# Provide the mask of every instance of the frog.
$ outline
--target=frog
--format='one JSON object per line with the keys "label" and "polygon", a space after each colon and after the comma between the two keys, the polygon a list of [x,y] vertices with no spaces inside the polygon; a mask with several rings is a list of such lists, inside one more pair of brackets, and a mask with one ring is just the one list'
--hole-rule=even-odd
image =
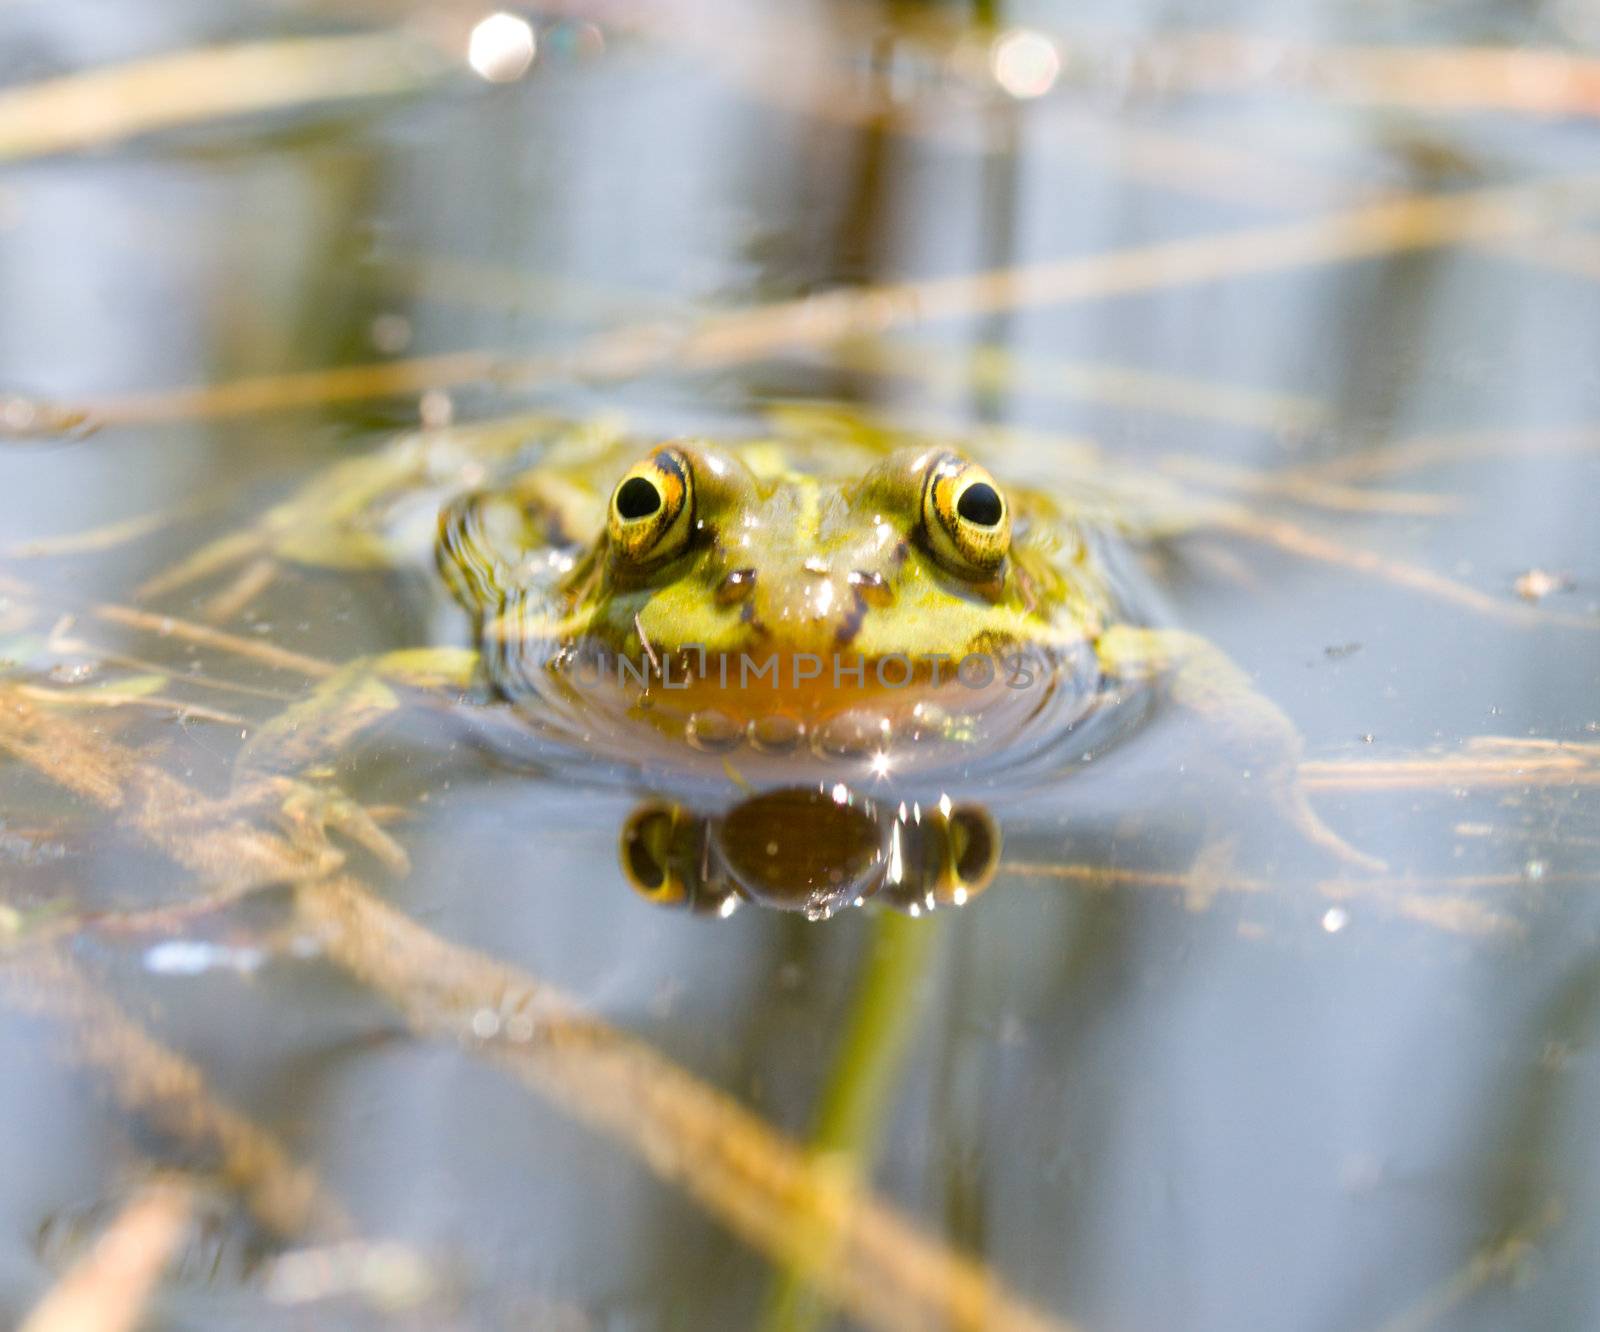
{"label": "frog", "polygon": [[[936,809],[961,782],[1017,788],[1056,778],[1160,698],[1204,721],[1276,817],[1333,859],[1369,871],[1384,864],[1343,838],[1311,804],[1297,777],[1304,742],[1292,721],[1222,649],[1196,633],[1160,620],[1135,571],[1134,535],[1104,500],[1007,482],[961,440],[918,432],[856,429],[737,440],[687,434],[653,441],[591,428],[556,433],[525,454],[498,446],[503,471],[440,502],[432,554],[438,574],[471,625],[471,645],[403,649],[351,662],[249,737],[237,762],[240,799],[279,801],[278,813],[308,838],[333,827],[401,869],[405,851],[355,803],[325,784],[327,759],[418,690],[497,699],[554,746],[556,767],[598,755],[635,784],[688,784],[702,805],[717,788],[747,799],[774,789],[855,795],[893,781],[924,792],[906,807]],[[688,813],[629,822],[621,854],[630,880],[646,897],[682,899],[684,841],[669,829],[704,826]],[[987,875],[945,876],[944,896],[972,897]],[[915,884],[897,893],[902,905],[932,904]],[[899,814],[880,826],[912,826]]]}

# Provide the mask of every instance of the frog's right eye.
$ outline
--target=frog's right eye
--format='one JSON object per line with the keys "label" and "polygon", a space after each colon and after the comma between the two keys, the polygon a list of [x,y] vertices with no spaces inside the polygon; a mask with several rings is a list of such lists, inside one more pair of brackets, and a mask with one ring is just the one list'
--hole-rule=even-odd
{"label": "frog's right eye", "polygon": [[622,561],[631,565],[645,565],[676,555],[687,543],[692,530],[694,509],[693,474],[689,461],[678,449],[662,448],[630,470],[613,492],[608,513],[608,532],[612,547]]}

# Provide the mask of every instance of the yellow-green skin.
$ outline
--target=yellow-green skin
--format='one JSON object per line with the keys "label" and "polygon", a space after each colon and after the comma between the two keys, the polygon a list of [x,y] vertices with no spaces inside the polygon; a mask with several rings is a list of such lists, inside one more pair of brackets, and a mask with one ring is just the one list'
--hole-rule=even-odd
{"label": "yellow-green skin", "polygon": [[[937,558],[922,525],[922,484],[934,450],[914,446],[876,459],[864,451],[829,445],[806,453],[803,469],[776,443],[720,447],[696,441],[674,445],[694,469],[693,530],[682,553],[641,569],[616,555],[604,523],[612,485],[638,454],[592,462],[576,470],[545,466],[486,503],[504,502],[522,514],[522,525],[503,514],[486,539],[464,541],[446,527],[440,562],[463,604],[482,616],[489,634],[536,635],[562,642],[585,638],[631,658],[700,647],[711,653],[859,655],[868,662],[898,654],[916,660],[1093,643],[1117,617],[1115,590],[1086,533],[1045,498],[1026,491],[1007,491],[1013,526],[1010,554],[993,576],[957,572]],[[543,578],[527,553],[554,539],[571,552],[571,568]],[[516,607],[515,617],[495,623],[507,603]]]}

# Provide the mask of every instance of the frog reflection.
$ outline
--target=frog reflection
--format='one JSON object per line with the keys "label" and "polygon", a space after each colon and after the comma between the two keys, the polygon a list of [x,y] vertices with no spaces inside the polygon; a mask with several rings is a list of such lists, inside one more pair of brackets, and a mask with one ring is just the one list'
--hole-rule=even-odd
{"label": "frog reflection", "polygon": [[[399,706],[407,690],[464,693],[485,682],[529,727],[561,747],[563,765],[598,758],[658,787],[665,772],[697,783],[771,790],[816,781],[860,786],[878,778],[975,785],[977,778],[1033,787],[1080,766],[1112,726],[1135,720],[1158,690],[1206,723],[1255,774],[1266,803],[1304,838],[1350,864],[1380,865],[1344,840],[1311,805],[1298,779],[1301,740],[1291,721],[1216,647],[1193,633],[1153,625],[1139,579],[1129,577],[1126,547],[1136,536],[1122,516],[1074,495],[1010,486],[948,442],[918,438],[733,442],[681,439],[650,447],[618,438],[601,447],[581,433],[552,440],[535,459],[444,505],[437,526],[436,567],[473,622],[475,649],[426,645],[351,662],[254,734],[240,756],[236,787],[282,800],[287,818],[342,830],[399,864],[404,854],[341,793],[307,785],[340,746]],[[1020,653],[1041,664],[1033,688],[949,685],[935,696],[937,664]],[[586,651],[649,664],[655,681],[607,689],[579,688]],[[785,683],[780,691],[723,685],[751,659]],[[834,669],[803,676],[799,665],[827,660]]]}
{"label": "frog reflection", "polygon": [[718,815],[700,815],[675,804],[651,801],[636,808],[624,826],[620,846],[622,867],[632,887],[646,901],[726,917],[744,900],[822,920],[844,907],[875,902],[912,915],[965,904],[984,891],[994,877],[1001,851],[1001,830],[982,806],[952,803],[946,796],[930,806],[912,803],[889,804],[854,793],[841,784],[774,789],[748,798]]}

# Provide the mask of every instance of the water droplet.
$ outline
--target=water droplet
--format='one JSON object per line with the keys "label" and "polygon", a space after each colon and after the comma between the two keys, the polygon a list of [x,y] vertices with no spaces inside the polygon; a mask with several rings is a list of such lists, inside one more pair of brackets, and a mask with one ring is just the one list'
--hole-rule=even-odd
{"label": "water droplet", "polygon": [[410,320],[400,313],[386,312],[376,316],[369,326],[369,336],[375,349],[384,354],[396,354],[402,352],[410,345],[412,338],[412,326]]}
{"label": "water droplet", "polygon": [[449,394],[440,389],[430,389],[423,393],[419,399],[418,408],[419,421],[423,427],[431,429],[443,428],[451,424],[454,414],[453,402]]}
{"label": "water droplet", "polygon": [[564,59],[592,58],[604,52],[606,43],[603,31],[596,24],[564,20],[557,23],[546,32],[543,42],[545,50]]}
{"label": "water droplet", "polygon": [[755,748],[766,753],[781,754],[793,751],[805,736],[804,724],[793,718],[780,713],[751,720],[748,731],[750,741]]}
{"label": "water droplet", "polygon": [[860,570],[849,573],[847,580],[852,589],[869,605],[877,607],[885,607],[893,603],[895,599],[893,591],[881,573]]}
{"label": "water droplet", "polygon": [[685,725],[685,739],[696,749],[709,753],[722,753],[737,748],[743,737],[743,729],[739,723],[721,712],[709,709],[694,713]]}
{"label": "water droplet", "polygon": [[82,663],[59,663],[52,667],[48,673],[51,680],[63,684],[78,684],[88,680],[96,674],[98,668],[96,663],[84,662]]}
{"label": "water droplet", "polygon": [[879,714],[860,710],[851,710],[832,717],[820,726],[813,737],[813,748],[821,757],[836,758],[860,758],[878,750],[890,740],[890,725],[888,719]]}
{"label": "water droplet", "polygon": [[911,742],[920,742],[942,739],[948,732],[950,719],[948,712],[937,704],[920,701],[912,710],[910,717],[897,728],[896,735],[898,739]]}
{"label": "water droplet", "polygon": [[748,568],[742,568],[730,572],[719,585],[715,594],[716,603],[723,606],[732,605],[747,599],[754,590],[756,578],[756,570]]}

